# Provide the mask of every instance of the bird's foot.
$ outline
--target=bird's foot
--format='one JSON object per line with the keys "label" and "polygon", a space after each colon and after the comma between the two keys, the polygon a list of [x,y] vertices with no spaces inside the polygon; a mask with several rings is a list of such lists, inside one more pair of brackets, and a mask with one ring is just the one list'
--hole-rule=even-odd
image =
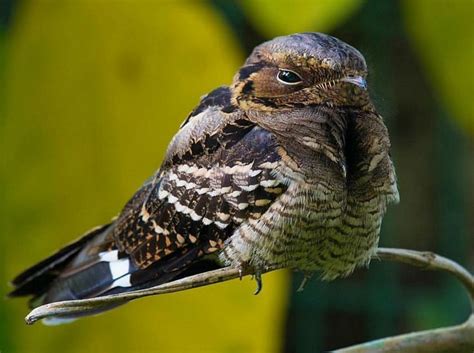
{"label": "bird's foot", "polygon": [[262,289],[263,285],[261,272],[258,270],[256,270],[253,276],[252,276],[255,280],[257,284],[257,287],[254,293],[254,295],[255,295],[259,294]]}
{"label": "bird's foot", "polygon": [[252,273],[252,279],[256,280],[257,286],[257,287],[253,295],[257,295],[261,291],[263,286],[262,283],[262,270],[258,268],[252,266],[247,263],[242,263],[238,268],[239,274],[239,278],[241,281],[244,274]]}
{"label": "bird's foot", "polygon": [[297,292],[302,292],[304,289],[308,281],[312,278],[313,274],[314,273],[308,272],[304,272],[304,277],[299,286],[297,290]]}

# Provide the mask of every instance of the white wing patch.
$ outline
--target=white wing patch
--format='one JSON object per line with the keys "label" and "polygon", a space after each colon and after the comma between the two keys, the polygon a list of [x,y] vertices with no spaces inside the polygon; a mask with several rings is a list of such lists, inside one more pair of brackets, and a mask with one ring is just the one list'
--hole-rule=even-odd
{"label": "white wing patch", "polygon": [[108,251],[99,253],[99,255],[100,261],[109,262],[113,262],[118,260],[118,250],[114,250],[112,251]]}
{"label": "white wing patch", "polygon": [[126,275],[114,281],[112,285],[112,288],[117,287],[130,287],[132,286],[131,281],[131,275],[129,274]]}
{"label": "white wing patch", "polygon": [[[128,287],[132,286],[131,282],[130,267],[130,262],[128,258],[119,259],[118,256],[119,253],[118,250],[113,250],[99,253],[99,257],[100,261],[109,263],[109,270],[111,274],[112,279],[114,280],[110,287],[110,288],[121,287]],[[47,323],[50,324],[55,324],[53,323]]]}
{"label": "white wing patch", "polygon": [[109,267],[112,277],[112,279],[116,279],[128,274],[130,266],[130,264],[129,259],[126,258],[115,261],[113,261],[109,263]]}

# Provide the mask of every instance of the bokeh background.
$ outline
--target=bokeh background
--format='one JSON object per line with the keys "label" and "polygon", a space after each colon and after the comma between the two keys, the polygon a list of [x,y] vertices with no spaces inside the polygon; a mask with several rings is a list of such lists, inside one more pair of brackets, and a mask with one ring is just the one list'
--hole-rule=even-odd
{"label": "bokeh background", "polygon": [[[383,226],[381,245],[434,251],[458,261],[472,271],[474,267],[474,154],[473,145],[474,125],[474,0],[327,0],[309,1],[257,0],[234,1],[56,0],[1,0],[0,7],[0,125],[1,160],[0,245],[0,296],[8,292],[8,281],[21,270],[39,260],[94,225],[103,223],[115,215],[136,189],[159,165],[169,140],[201,96],[220,84],[229,84],[235,71],[255,45],[274,36],[302,31],[330,32],[364,52],[370,69],[369,82],[374,100],[390,128],[401,193],[401,205],[391,207]],[[283,271],[265,275],[263,293],[253,297],[254,284],[249,278],[176,294],[139,300],[106,314],[58,327],[26,326],[22,320],[27,312],[24,300],[0,300],[0,349],[1,353],[82,352],[179,352],[228,353],[319,352],[394,334],[458,323],[465,319],[470,307],[460,285],[445,275],[374,261],[369,270],[359,270],[351,278],[330,283],[312,281],[302,294],[294,291],[302,276]]]}

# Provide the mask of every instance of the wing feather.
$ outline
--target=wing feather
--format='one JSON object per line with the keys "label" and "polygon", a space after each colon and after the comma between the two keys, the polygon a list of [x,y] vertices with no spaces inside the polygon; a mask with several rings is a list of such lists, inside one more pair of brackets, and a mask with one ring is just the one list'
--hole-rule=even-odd
{"label": "wing feather", "polygon": [[[139,268],[146,268],[159,261],[168,262],[174,257],[183,256],[183,252],[193,251],[197,257],[215,252],[222,249],[225,239],[232,235],[237,227],[250,218],[259,218],[271,204],[286,188],[273,178],[271,165],[280,159],[277,151],[277,141],[271,133],[257,126],[248,124],[235,124],[235,120],[230,120],[229,125],[223,125],[219,133],[214,134],[215,140],[220,142],[218,147],[212,152],[194,154],[191,158],[187,158],[171,149],[168,156],[180,156],[181,160],[170,164],[161,169],[157,177],[152,184],[146,186],[126,209],[117,222],[114,234],[119,249],[128,253]],[[215,110],[204,110],[202,119],[215,113]],[[192,119],[184,126],[192,126]],[[274,187],[271,192],[267,191],[270,186]]]}
{"label": "wing feather", "polygon": [[202,99],[201,103],[190,115],[170,145],[163,165],[153,178],[146,182],[125,206],[120,215],[109,225],[87,235],[82,239],[14,279],[15,290],[10,295],[34,294],[34,305],[62,300],[84,298],[135,290],[170,281],[177,278],[220,266],[215,260],[217,256],[203,256],[214,254],[224,247],[224,241],[248,220],[259,218],[276,198],[284,191],[285,186],[274,184],[273,167],[280,158],[275,137],[269,132],[251,122],[231,104],[229,88],[221,87]]}

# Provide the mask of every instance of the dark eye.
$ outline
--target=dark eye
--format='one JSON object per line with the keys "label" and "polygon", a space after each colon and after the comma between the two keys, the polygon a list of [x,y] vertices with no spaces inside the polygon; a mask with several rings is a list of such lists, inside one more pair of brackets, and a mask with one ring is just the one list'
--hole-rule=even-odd
{"label": "dark eye", "polygon": [[302,82],[302,79],[299,74],[290,70],[280,69],[277,76],[278,81],[284,84],[289,85],[294,85],[298,84]]}

